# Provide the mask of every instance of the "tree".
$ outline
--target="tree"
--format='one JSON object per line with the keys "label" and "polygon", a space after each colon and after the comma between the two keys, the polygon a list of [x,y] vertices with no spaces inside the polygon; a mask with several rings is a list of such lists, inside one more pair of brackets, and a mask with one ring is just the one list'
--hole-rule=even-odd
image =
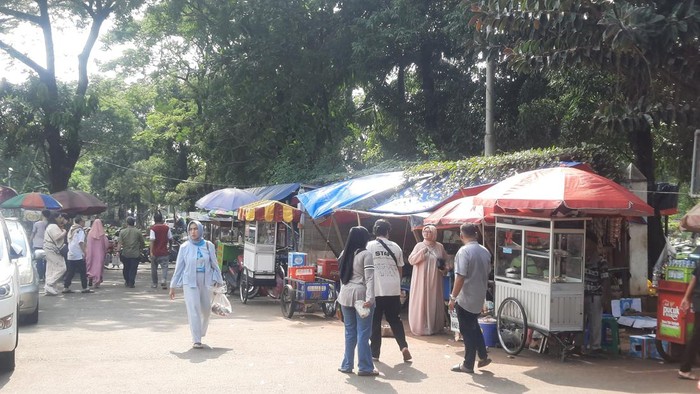
{"label": "tree", "polygon": [[[64,190],[67,186],[72,172],[80,156],[82,147],[81,134],[81,123],[96,107],[98,98],[88,93],[88,60],[105,21],[112,15],[122,19],[127,18],[131,12],[142,4],[144,0],[97,0],[81,1],[77,0],[63,1],[35,0],[30,2],[22,0],[5,0],[0,2],[0,51],[22,63],[36,74],[37,78],[32,90],[25,92],[35,100],[35,117],[41,126],[41,135],[32,143],[45,149],[47,159],[49,190],[53,192]],[[78,57],[78,76],[77,83],[71,91],[63,90],[56,76],[53,23],[56,18],[75,21],[77,26],[90,26],[82,51]],[[45,66],[38,59],[32,59],[8,37],[21,25],[27,25],[40,29],[44,41],[45,57]]]}

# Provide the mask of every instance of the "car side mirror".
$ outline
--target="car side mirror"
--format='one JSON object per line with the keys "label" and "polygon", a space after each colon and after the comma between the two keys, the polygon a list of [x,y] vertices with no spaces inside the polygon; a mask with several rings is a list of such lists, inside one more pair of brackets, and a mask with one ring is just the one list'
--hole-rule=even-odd
{"label": "car side mirror", "polygon": [[10,250],[10,258],[12,259],[16,259],[24,256],[24,252],[23,248],[19,245],[15,243],[12,243]]}
{"label": "car side mirror", "polygon": [[45,259],[46,254],[44,250],[42,249],[38,249],[34,251],[34,260],[41,260]]}

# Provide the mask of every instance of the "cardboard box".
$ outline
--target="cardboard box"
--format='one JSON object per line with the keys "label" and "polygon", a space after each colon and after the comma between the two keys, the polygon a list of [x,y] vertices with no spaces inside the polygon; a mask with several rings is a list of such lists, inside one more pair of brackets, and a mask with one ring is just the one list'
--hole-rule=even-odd
{"label": "cardboard box", "polygon": [[629,347],[629,355],[633,357],[644,359],[648,358],[648,353],[649,343],[652,343],[652,346],[654,346],[654,340],[646,335],[633,335],[629,337],[630,346]]}
{"label": "cardboard box", "polygon": [[639,312],[642,312],[642,307],[641,298],[619,298],[611,301],[611,309],[613,317],[620,317],[629,309]]}
{"label": "cardboard box", "polygon": [[291,267],[306,266],[307,259],[307,255],[306,253],[296,252],[289,252],[288,257],[288,267]]}
{"label": "cardboard box", "polygon": [[317,270],[318,276],[327,279],[336,281],[340,281],[339,262],[335,259],[317,259]]}
{"label": "cardboard box", "polygon": [[[646,343],[647,346],[646,351],[647,358],[652,359],[659,360],[663,360],[657,349],[656,345],[656,341],[655,334],[644,335],[650,339]],[[669,352],[669,346],[670,342],[664,340],[662,343],[664,351],[667,353]]]}

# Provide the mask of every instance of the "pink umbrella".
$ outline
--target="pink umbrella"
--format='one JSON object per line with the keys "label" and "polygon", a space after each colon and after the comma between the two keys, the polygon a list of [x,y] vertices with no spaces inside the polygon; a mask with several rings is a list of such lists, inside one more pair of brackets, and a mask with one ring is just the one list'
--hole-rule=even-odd
{"label": "pink umbrella", "polygon": [[475,196],[474,204],[492,207],[501,212],[512,210],[531,210],[552,213],[576,210],[583,214],[592,215],[654,216],[653,208],[625,188],[611,180],[591,172],[568,167],[556,167],[520,173],[508,178]]}
{"label": "pink umbrella", "polygon": [[696,232],[700,232],[700,204],[697,204],[684,215],[681,220],[680,224],[683,231]]}

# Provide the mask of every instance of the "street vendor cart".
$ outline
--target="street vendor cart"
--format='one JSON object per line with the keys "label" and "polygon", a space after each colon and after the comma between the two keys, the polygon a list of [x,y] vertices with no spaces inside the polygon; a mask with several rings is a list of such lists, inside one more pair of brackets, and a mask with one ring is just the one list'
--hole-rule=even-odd
{"label": "street vendor cart", "polygon": [[494,266],[495,292],[495,305],[497,309],[497,330],[499,340],[505,352],[516,355],[529,343],[538,342],[537,350],[544,353],[550,340],[554,339],[559,346],[562,361],[573,348],[572,344],[575,333],[583,331],[584,321],[584,275],[586,218],[523,217],[502,215],[496,215],[496,245]]}
{"label": "street vendor cart", "polygon": [[297,237],[294,224],[298,222],[301,216],[301,211],[295,208],[277,201],[260,201],[243,206],[238,209],[238,219],[245,221],[243,256],[243,271],[241,277],[240,296],[242,303],[247,303],[248,299],[256,296],[261,287],[272,289],[267,293],[277,299],[283,288],[283,281],[286,275],[287,258],[288,252],[296,250]]}

